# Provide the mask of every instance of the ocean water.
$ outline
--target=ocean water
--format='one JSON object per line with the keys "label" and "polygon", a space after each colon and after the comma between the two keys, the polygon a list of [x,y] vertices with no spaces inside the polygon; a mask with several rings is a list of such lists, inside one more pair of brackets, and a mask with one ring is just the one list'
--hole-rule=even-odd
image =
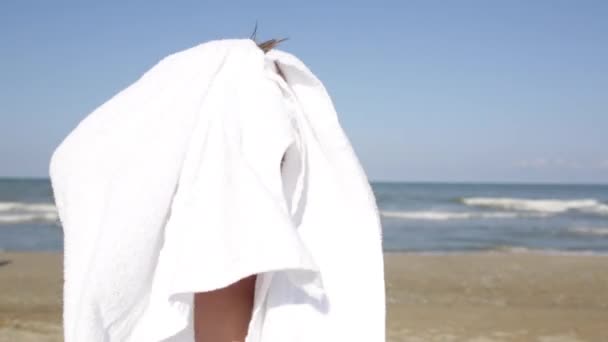
{"label": "ocean water", "polygon": [[[429,183],[372,183],[381,214],[385,251],[427,252],[497,251],[514,252],[529,250],[551,252],[608,253],[608,185],[546,185],[514,184],[451,184]],[[53,203],[51,186],[47,179],[0,179],[0,250],[45,251],[62,249],[62,232]]]}
{"label": "ocean water", "polygon": [[61,229],[53,202],[51,185],[48,179],[0,179],[0,250],[43,251],[61,250],[63,245],[63,237]]}
{"label": "ocean water", "polygon": [[492,250],[509,251],[529,250],[608,253],[608,185],[550,185],[506,184],[447,184],[375,183],[374,190],[382,215],[385,250],[398,251],[440,252]]}

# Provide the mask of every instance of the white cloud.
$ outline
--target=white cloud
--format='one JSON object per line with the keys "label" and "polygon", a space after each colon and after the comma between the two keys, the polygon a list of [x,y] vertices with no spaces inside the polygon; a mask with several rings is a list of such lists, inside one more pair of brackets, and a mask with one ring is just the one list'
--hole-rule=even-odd
{"label": "white cloud", "polygon": [[580,162],[567,160],[560,158],[546,158],[540,157],[535,159],[525,160],[519,161],[516,165],[517,167],[527,169],[557,168],[568,169],[579,169],[583,167]]}

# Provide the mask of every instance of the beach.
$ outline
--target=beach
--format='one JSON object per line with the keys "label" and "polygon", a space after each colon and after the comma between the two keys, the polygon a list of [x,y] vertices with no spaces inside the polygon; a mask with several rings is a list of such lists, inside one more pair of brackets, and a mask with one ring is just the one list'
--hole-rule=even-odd
{"label": "beach", "polygon": [[62,341],[61,316],[62,290],[62,254],[58,253],[0,253],[0,342],[21,342],[38,341],[43,342]]}
{"label": "beach", "polygon": [[[608,341],[608,256],[563,254],[545,254],[528,252],[512,253],[482,252],[484,253],[429,254],[387,253],[385,257],[387,292],[387,340],[391,342],[404,341],[533,341],[549,342],[576,341]],[[61,341],[61,304],[62,258],[60,253],[22,253],[0,253],[0,342],[29,341]]]}

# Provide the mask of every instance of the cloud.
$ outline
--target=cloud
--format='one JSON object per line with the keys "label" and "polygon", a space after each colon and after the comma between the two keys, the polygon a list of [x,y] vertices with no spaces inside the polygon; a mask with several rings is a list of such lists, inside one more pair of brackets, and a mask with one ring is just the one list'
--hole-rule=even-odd
{"label": "cloud", "polygon": [[608,170],[608,159],[601,160],[593,162],[582,163],[577,161],[568,160],[559,158],[546,158],[540,157],[534,159],[522,160],[516,163],[515,162],[515,166],[522,169],[573,169]]}
{"label": "cloud", "polygon": [[579,169],[583,167],[580,163],[576,161],[572,161],[559,158],[544,158],[540,157],[542,158],[538,158],[527,160],[523,160],[516,163],[517,167],[525,169],[539,169],[550,168],[573,169]]}

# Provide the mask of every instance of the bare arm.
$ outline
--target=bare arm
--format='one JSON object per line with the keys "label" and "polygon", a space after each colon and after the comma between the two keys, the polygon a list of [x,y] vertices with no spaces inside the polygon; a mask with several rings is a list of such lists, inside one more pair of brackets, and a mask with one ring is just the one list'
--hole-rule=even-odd
{"label": "bare arm", "polygon": [[224,288],[208,292],[200,293],[195,293],[194,304],[194,316],[195,342],[241,342],[245,340],[252,311],[255,287],[256,276],[255,275],[240,280]]}

